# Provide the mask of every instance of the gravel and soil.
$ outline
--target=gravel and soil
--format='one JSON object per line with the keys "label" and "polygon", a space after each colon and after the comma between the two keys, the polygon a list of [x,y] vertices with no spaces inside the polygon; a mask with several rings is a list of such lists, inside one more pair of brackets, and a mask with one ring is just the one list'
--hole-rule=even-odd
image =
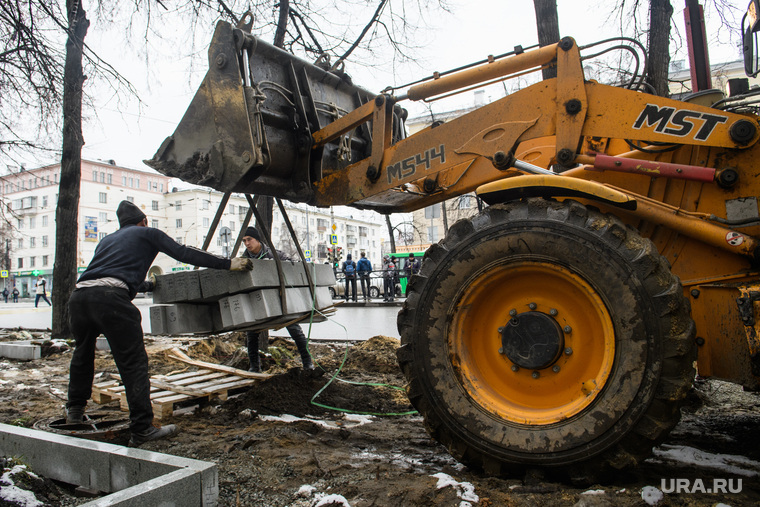
{"label": "gravel and soil", "polygon": [[[273,338],[264,365],[273,376],[226,400],[179,408],[173,420],[182,430],[174,439],[144,444],[144,449],[213,462],[219,466],[220,506],[310,506],[343,505],[358,506],[566,506],[628,506],[654,504],[665,506],[713,506],[721,503],[735,507],[760,505],[760,397],[735,385],[715,380],[698,380],[680,423],[651,459],[600,484],[566,484],[544,476],[540,470],[526,469],[521,476],[493,478],[459,464],[425,432],[421,418],[414,414],[403,390],[404,379],[395,361],[396,339],[379,336],[363,343],[311,343],[311,350],[320,366],[315,372],[302,371],[292,341]],[[50,347],[42,359],[24,362],[0,358],[0,422],[31,427],[38,421],[62,416],[70,354],[64,347]],[[194,358],[246,369],[247,365],[243,333],[233,333],[210,338],[146,337],[153,375],[179,372],[188,367],[167,354],[175,346]],[[73,487],[45,480],[37,497],[48,505],[78,505],[91,499],[75,497]],[[96,362],[97,382],[117,372],[109,353],[98,351]],[[714,480],[724,480],[738,492],[714,493],[700,492],[698,484],[711,489]],[[689,481],[690,492],[667,492],[677,479]],[[101,406],[92,403],[87,409],[118,411],[118,403]],[[0,332],[0,340],[27,338],[12,331]],[[0,507],[20,504],[0,500]],[[44,341],[44,333],[33,336]]]}

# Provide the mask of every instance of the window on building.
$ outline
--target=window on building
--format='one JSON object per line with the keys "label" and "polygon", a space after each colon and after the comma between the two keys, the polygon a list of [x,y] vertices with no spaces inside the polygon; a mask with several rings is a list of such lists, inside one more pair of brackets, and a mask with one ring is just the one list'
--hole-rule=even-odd
{"label": "window on building", "polygon": [[162,194],[164,191],[164,185],[162,182],[159,186],[159,190]]}
{"label": "window on building", "polygon": [[47,247],[48,245],[48,237],[47,235],[43,235],[42,238],[42,247]]}
{"label": "window on building", "polygon": [[58,181],[58,173],[54,173],[54,181],[57,185]]}
{"label": "window on building", "polygon": [[209,200],[205,200],[205,199],[201,201],[201,209],[205,210],[209,209]]}
{"label": "window on building", "polygon": [[127,178],[126,176],[122,176],[122,186],[127,186]]}
{"label": "window on building", "polygon": [[48,205],[48,197],[49,196],[45,195],[43,196],[42,197],[42,207],[47,207]]}
{"label": "window on building", "polygon": [[178,244],[183,244],[183,241],[181,237],[176,237],[175,240]]}
{"label": "window on building", "polygon": [[47,267],[49,262],[48,256],[47,255],[43,255],[42,258],[42,265],[43,267]]}
{"label": "window on building", "polygon": [[182,220],[183,219],[180,218],[176,219],[176,228],[182,228]]}
{"label": "window on building", "polygon": [[175,208],[177,211],[181,211],[182,209],[182,202],[178,200],[178,201],[175,202]]}
{"label": "window on building", "polygon": [[210,224],[210,221],[208,217],[204,217],[202,220],[203,226],[204,228],[208,228]]}
{"label": "window on building", "polygon": [[48,217],[49,216],[45,215],[43,216],[42,217],[42,227],[47,227],[48,225]]}
{"label": "window on building", "polygon": [[18,239],[18,247],[19,249],[23,249],[24,247],[24,243],[23,238],[19,238],[21,239]]}
{"label": "window on building", "polygon": [[153,200],[152,203],[152,210],[157,211],[159,210],[159,202],[155,200]]}
{"label": "window on building", "polygon": [[129,180],[129,187],[134,187],[134,178],[130,177]]}
{"label": "window on building", "polygon": [[107,184],[112,184],[112,174],[108,173],[110,174],[107,174]]}
{"label": "window on building", "polygon": [[30,217],[29,220],[29,227],[30,229],[34,229],[36,226],[36,217]]}
{"label": "window on building", "polygon": [[234,214],[235,212],[235,205],[233,204],[229,204],[228,210],[230,214]]}
{"label": "window on building", "polygon": [[17,267],[18,269],[22,269],[24,267],[23,262],[23,258],[18,258],[17,261]]}
{"label": "window on building", "polygon": [[105,183],[105,178],[106,176],[104,172],[100,172],[100,181],[101,183]]}
{"label": "window on building", "polygon": [[425,218],[428,219],[440,218],[440,206],[436,205],[432,205],[434,206],[429,206],[425,208]]}
{"label": "window on building", "polygon": [[107,233],[105,232],[99,232],[98,237],[99,241],[103,240],[107,235]]}
{"label": "window on building", "polygon": [[29,258],[29,267],[31,268],[35,267],[35,256],[34,258],[33,256]]}
{"label": "window on building", "polygon": [[99,215],[99,221],[104,223],[107,222],[107,212],[100,212]]}
{"label": "window on building", "polygon": [[160,227],[159,226],[158,220],[152,220],[151,223],[151,227],[156,228]]}
{"label": "window on building", "polygon": [[132,196],[126,196],[126,200],[129,202],[134,203],[134,197]]}
{"label": "window on building", "polygon": [[136,178],[135,184],[135,188],[139,189],[140,185],[140,181],[139,178]]}
{"label": "window on building", "polygon": [[104,192],[100,192],[99,195],[99,203],[106,204],[107,202],[107,194]]}
{"label": "window on building", "polygon": [[34,237],[30,237],[29,240],[29,247],[31,248],[35,248],[36,246],[36,238]]}
{"label": "window on building", "polygon": [[92,181],[97,182],[97,171],[93,170],[92,173]]}
{"label": "window on building", "polygon": [[235,231],[236,229],[236,222],[234,221],[230,221],[229,224],[230,224],[229,226],[232,231]]}

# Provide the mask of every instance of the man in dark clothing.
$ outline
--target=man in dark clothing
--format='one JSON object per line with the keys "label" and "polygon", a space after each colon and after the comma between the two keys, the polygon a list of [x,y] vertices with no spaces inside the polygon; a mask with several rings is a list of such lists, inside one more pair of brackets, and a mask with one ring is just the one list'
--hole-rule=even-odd
{"label": "man in dark clothing", "polygon": [[406,290],[406,296],[408,296],[410,287],[410,283],[412,276],[418,273],[420,268],[420,264],[419,260],[414,257],[414,254],[410,253],[405,266],[405,270],[407,279]]}
{"label": "man in dark clothing", "polygon": [[94,372],[95,339],[102,333],[107,339],[124,385],[130,412],[131,447],[150,441],[173,435],[177,430],[174,425],[167,425],[160,428],[153,426],[153,412],[151,404],[147,354],[144,346],[140,312],[131,302],[138,291],[152,291],[155,283],[145,280],[148,269],[158,253],[162,252],[181,262],[218,269],[243,270],[252,268],[250,261],[224,259],[200,250],[178,244],[161,231],[147,226],[147,218],[140,209],[129,201],[121,201],[116,212],[121,228],[101,240],[88,267],[80,277],[69,300],[70,324],[75,340],[75,347],[71,361],[67,408],[67,424],[83,423],[86,404],[91,395]]}
{"label": "man in dark clothing", "polygon": [[365,252],[361,252],[359,261],[357,263],[357,268],[358,274],[360,278],[360,282],[364,299],[366,300],[369,298],[370,280],[370,275],[372,271],[372,265],[370,261],[366,257]]}
{"label": "man in dark clothing", "polygon": [[2,294],[4,298],[4,302],[7,303],[8,301],[8,297],[10,294],[7,287],[5,287],[2,292]]}
{"label": "man in dark clothing", "polygon": [[[263,259],[273,259],[272,251],[261,242],[261,238],[258,230],[253,227],[248,227],[242,240],[244,244],[245,248],[240,258]],[[307,339],[299,324],[294,324],[285,327],[295,343],[302,361],[303,368],[306,370],[314,370],[314,365],[308,347]],[[268,335],[268,331],[247,331],[247,346],[249,358],[249,371],[256,372],[261,372],[261,366],[259,352],[259,345],[260,339]],[[281,260],[291,260],[287,255],[281,252],[276,252],[278,256]]]}
{"label": "man in dark clothing", "polygon": [[358,300],[356,278],[357,267],[356,263],[352,259],[352,254],[346,254],[346,261],[343,262],[341,270],[345,278],[345,299],[347,302],[350,298],[356,303]]}

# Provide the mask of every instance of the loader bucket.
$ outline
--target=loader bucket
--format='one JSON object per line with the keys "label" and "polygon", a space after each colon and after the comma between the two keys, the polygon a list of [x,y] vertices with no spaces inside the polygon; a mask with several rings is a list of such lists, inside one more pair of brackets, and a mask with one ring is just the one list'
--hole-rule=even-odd
{"label": "loader bucket", "polygon": [[371,149],[369,127],[362,125],[321,148],[312,150],[312,133],[374,98],[374,94],[352,84],[347,75],[330,71],[285,52],[226,22],[218,22],[208,53],[209,70],[174,134],[166,139],[153,157],[145,163],[163,174],[218,190],[270,195],[298,202],[308,202],[312,183],[365,157]]}

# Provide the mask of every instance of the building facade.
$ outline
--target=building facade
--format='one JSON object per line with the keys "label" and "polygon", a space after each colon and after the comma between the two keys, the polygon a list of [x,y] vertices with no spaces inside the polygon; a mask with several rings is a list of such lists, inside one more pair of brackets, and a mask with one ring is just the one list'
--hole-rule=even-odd
{"label": "building facade", "polygon": [[[202,247],[223,196],[220,192],[198,187],[182,190],[177,189],[171,179],[157,173],[120,167],[111,162],[83,161],[82,165],[77,237],[77,270],[82,273],[90,261],[100,240],[119,228],[115,210],[122,200],[132,201],[145,213],[151,226],[162,230],[179,243],[198,248]],[[0,288],[17,286],[23,298],[34,294],[34,283],[39,273],[48,280],[48,289],[52,287],[52,276],[55,253],[55,220],[60,174],[60,164],[30,170],[22,170],[0,177],[0,201],[3,207],[0,251]],[[314,262],[326,263],[332,236],[345,253],[352,253],[357,259],[361,250],[365,252],[375,265],[388,248],[388,236],[378,214],[347,208],[324,209],[284,202],[284,206],[292,224],[298,241]],[[208,250],[218,255],[230,256],[236,239],[248,211],[248,203],[243,195],[231,195]],[[295,256],[297,251],[279,210],[275,208],[271,233],[275,247]],[[159,274],[192,268],[160,253],[149,272]]]}

